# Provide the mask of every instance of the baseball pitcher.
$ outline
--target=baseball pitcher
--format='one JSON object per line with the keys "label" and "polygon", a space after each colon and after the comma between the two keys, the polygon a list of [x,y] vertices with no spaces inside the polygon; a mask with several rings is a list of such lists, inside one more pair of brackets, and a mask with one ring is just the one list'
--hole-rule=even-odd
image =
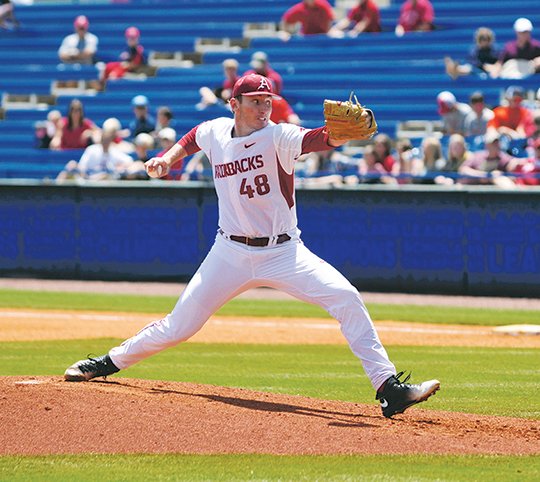
{"label": "baseball pitcher", "polygon": [[439,389],[439,381],[433,380],[411,385],[396,371],[379,339],[371,319],[359,293],[341,273],[311,252],[302,242],[297,224],[294,179],[295,162],[301,154],[332,149],[352,139],[370,139],[377,130],[374,114],[355,101],[325,101],[324,110],[326,125],[315,129],[307,129],[291,124],[275,124],[269,121],[274,93],[270,81],[261,75],[251,74],[240,78],[234,85],[230,102],[233,118],[222,117],[199,124],[180,139],[163,157],[150,159],[146,164],[147,173],[152,177],[165,177],[173,165],[185,157],[202,149],[211,162],[219,209],[219,224],[214,245],[180,297],[171,313],[147,326],[138,333],[102,356],[79,361],[66,370],[65,379],[69,381],[85,381],[122,370],[168,347],[174,346],[192,337],[219,308],[240,293],[255,287],[266,286],[285,291],[299,299],[321,306],[340,323],[341,330],[352,351],[359,359],[376,392],[384,416],[389,417],[427,399]]}

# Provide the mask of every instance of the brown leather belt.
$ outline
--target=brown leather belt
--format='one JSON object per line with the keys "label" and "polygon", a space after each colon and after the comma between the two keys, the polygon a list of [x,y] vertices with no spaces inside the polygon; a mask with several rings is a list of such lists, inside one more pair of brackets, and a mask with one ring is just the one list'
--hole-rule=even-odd
{"label": "brown leather belt", "polygon": [[[270,237],[250,238],[243,236],[230,235],[229,238],[230,240],[250,246],[259,247],[264,247],[269,245]],[[277,236],[276,244],[281,244],[285,242],[290,240],[292,238],[288,234],[284,233]]]}

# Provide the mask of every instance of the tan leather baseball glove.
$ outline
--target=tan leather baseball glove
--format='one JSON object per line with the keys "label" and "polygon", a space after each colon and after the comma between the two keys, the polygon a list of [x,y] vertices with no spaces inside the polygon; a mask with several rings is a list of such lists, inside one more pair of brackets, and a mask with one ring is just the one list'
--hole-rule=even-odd
{"label": "tan leather baseball glove", "polygon": [[377,131],[377,124],[374,115],[372,111],[363,107],[355,96],[353,101],[353,92],[347,101],[324,100],[324,114],[326,126],[330,138],[337,141],[360,140],[369,140]]}

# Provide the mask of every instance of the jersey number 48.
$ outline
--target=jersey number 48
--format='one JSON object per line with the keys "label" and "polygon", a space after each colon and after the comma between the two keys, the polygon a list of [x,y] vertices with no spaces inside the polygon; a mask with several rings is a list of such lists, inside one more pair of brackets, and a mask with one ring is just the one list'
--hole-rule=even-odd
{"label": "jersey number 48", "polygon": [[253,186],[247,182],[247,178],[243,178],[240,187],[240,195],[246,195],[250,198],[253,198],[256,193],[261,196],[268,194],[270,191],[270,186],[268,182],[268,178],[266,174],[260,174],[253,179],[254,186]]}

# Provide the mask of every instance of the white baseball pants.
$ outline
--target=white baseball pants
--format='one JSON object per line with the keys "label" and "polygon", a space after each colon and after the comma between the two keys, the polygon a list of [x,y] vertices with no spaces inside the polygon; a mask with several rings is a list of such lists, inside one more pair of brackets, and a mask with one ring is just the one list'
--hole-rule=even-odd
{"label": "white baseball pants", "polygon": [[319,305],[340,322],[341,330],[354,354],[361,360],[365,371],[375,389],[379,388],[385,380],[396,373],[395,369],[379,339],[369,315],[359,293],[341,273],[307,249],[301,241],[295,238],[282,244],[265,247],[251,247],[229,240],[218,234],[214,245],[180,297],[172,312],[162,319],[148,325],[137,334],[111,350],[109,354],[114,364],[120,369],[124,369],[151,355],[188,339],[201,329],[207,320],[224,304],[241,293],[254,287],[267,286],[281,290],[301,300]]}

